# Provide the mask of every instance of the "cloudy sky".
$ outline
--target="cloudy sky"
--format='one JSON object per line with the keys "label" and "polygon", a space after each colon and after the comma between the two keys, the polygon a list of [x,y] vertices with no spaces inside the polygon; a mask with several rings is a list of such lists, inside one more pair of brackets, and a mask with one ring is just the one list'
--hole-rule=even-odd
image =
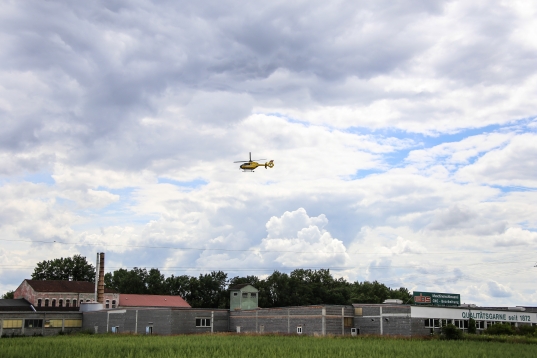
{"label": "cloudy sky", "polygon": [[[486,305],[537,305],[537,100],[537,6],[534,1],[439,1],[425,0],[387,1],[183,1],[117,0],[76,2],[0,0],[0,292],[15,289],[39,261],[82,253],[93,263],[96,251],[106,251],[107,268],[157,267],[166,275],[197,274],[222,269],[231,275],[262,275],[299,268],[329,268],[337,276],[352,280],[377,280],[393,287],[404,286],[411,290],[460,293],[462,302]],[[246,160],[250,151],[254,158],[274,159],[275,167],[244,174],[233,161]]]}

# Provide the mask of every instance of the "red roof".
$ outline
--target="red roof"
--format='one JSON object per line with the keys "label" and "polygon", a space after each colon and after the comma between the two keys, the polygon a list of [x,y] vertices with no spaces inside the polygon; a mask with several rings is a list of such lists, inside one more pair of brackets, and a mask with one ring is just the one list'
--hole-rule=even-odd
{"label": "red roof", "polygon": [[[77,281],[51,280],[30,280],[26,279],[25,281],[37,292],[58,292],[81,293],[91,293],[95,292],[95,282]],[[117,291],[105,287],[105,293],[117,293]]]}
{"label": "red roof", "polygon": [[184,299],[179,296],[163,295],[152,295],[130,294],[120,294],[119,301],[119,307],[129,307],[127,306],[135,307],[173,307],[192,308]]}

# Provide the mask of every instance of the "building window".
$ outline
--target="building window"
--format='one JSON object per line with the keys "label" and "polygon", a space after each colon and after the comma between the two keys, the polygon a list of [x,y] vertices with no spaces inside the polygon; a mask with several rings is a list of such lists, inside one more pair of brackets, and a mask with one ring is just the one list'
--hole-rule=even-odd
{"label": "building window", "polygon": [[22,328],[22,318],[21,320],[13,319],[4,319],[3,322],[3,326],[2,324],[3,329],[16,328]]}
{"label": "building window", "polygon": [[462,329],[468,329],[469,320],[454,320],[454,324],[457,328]]}
{"label": "building window", "polygon": [[248,297],[248,293],[242,293],[242,298],[247,298]]}
{"label": "building window", "polygon": [[119,333],[119,326],[112,326],[111,328],[111,332],[114,333]]}
{"label": "building window", "polygon": [[65,319],[64,322],[64,327],[67,328],[78,328],[82,327],[82,320],[80,319]]}
{"label": "building window", "polygon": [[297,329],[297,334],[302,334],[302,326],[298,326]]}
{"label": "building window", "polygon": [[43,320],[41,319],[27,319],[26,318],[24,327],[27,328],[42,328],[43,324]]}
{"label": "building window", "polygon": [[209,318],[196,318],[196,327],[211,327],[211,319]]}
{"label": "building window", "polygon": [[440,320],[438,319],[425,319],[425,327],[428,328],[439,328],[440,326]]}
{"label": "building window", "polygon": [[362,316],[363,314],[361,306],[360,308],[356,308],[354,309],[355,313],[355,316]]}
{"label": "building window", "polygon": [[88,303],[92,301],[90,299],[86,299],[87,304]]}
{"label": "building window", "polygon": [[112,308],[116,308],[116,300],[112,300]]}
{"label": "building window", "polygon": [[52,307],[56,307],[56,299],[52,299]]}
{"label": "building window", "polygon": [[38,299],[37,302],[37,307],[41,307],[42,301],[42,299]]}
{"label": "building window", "polygon": [[48,307],[49,305],[49,299],[45,299],[45,307]]}
{"label": "building window", "polygon": [[256,293],[251,293],[250,296],[251,294],[251,298],[256,298],[257,294],[256,296]]}
{"label": "building window", "polygon": [[45,323],[45,328],[61,328],[62,326],[62,319],[52,319],[50,320],[46,320]]}
{"label": "building window", "polygon": [[109,302],[108,298],[105,302],[105,308],[108,309],[109,307]]}
{"label": "building window", "polygon": [[63,307],[63,299],[59,299],[59,307]]}
{"label": "building window", "polygon": [[233,296],[238,296],[238,293],[237,292],[233,292]]}
{"label": "building window", "polygon": [[485,321],[476,321],[476,329],[480,329],[481,330],[485,329]]}
{"label": "building window", "polygon": [[75,299],[73,299],[73,307],[77,307],[77,300]]}
{"label": "building window", "polygon": [[66,307],[70,307],[70,299],[66,299]]}
{"label": "building window", "polygon": [[153,326],[146,326],[146,335],[151,335],[153,332]]}
{"label": "building window", "polygon": [[354,321],[353,317],[344,317],[344,327],[346,328],[353,327],[354,325]]}

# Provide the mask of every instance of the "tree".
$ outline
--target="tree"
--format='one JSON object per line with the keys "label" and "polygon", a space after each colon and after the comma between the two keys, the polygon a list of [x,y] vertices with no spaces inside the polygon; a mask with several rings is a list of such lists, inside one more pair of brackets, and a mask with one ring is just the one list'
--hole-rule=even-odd
{"label": "tree", "polygon": [[410,292],[406,288],[392,289],[383,284],[376,281],[372,282],[364,281],[363,283],[358,282],[352,283],[352,302],[369,303],[383,303],[387,299],[401,299],[405,303],[409,302],[412,298]]}
{"label": "tree", "polygon": [[471,318],[469,320],[468,333],[471,334],[476,334],[477,332],[476,323],[475,319]]}
{"label": "tree", "polygon": [[31,276],[35,280],[56,280],[79,281],[95,281],[95,267],[87,262],[86,257],[77,254],[72,257],[62,258],[39,262],[36,266]]}
{"label": "tree", "polygon": [[2,296],[2,299],[14,299],[14,291],[12,290],[7,292]]}

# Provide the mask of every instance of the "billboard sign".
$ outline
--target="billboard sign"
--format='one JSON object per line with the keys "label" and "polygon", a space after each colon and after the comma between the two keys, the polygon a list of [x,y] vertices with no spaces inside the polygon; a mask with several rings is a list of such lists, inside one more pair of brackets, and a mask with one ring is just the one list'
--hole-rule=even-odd
{"label": "billboard sign", "polygon": [[425,305],[442,306],[460,306],[460,294],[444,293],[439,293],[425,292],[413,291],[413,299],[415,304]]}

